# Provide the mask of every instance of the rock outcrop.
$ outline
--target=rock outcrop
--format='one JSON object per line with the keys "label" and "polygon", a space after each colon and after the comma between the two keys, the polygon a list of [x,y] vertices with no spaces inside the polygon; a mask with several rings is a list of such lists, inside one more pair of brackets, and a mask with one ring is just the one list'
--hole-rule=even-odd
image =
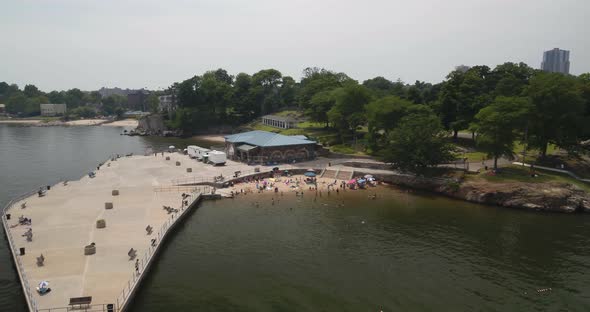
{"label": "rock outcrop", "polygon": [[443,187],[439,188],[438,191],[450,196],[467,200],[467,201],[529,210],[572,213],[575,212],[590,212],[590,195],[583,190],[572,184],[551,182],[552,183],[525,183],[515,182],[497,183],[475,182],[463,182],[456,191]]}
{"label": "rock outcrop", "polygon": [[472,181],[453,178],[430,178],[404,174],[391,174],[393,175],[380,176],[379,179],[396,185],[439,193],[451,197],[477,203],[535,211],[558,212],[564,213],[585,212],[590,213],[590,194],[577,186],[567,183],[550,182],[542,183],[503,182]]}

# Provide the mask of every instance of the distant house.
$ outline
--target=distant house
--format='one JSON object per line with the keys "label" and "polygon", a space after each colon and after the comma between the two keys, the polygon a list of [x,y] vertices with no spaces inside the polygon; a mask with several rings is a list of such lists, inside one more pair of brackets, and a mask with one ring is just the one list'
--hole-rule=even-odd
{"label": "distant house", "polygon": [[161,112],[165,112],[170,113],[176,110],[177,106],[176,103],[176,99],[174,95],[164,95],[158,97],[159,102],[158,106],[158,110]]}
{"label": "distant house", "polygon": [[150,110],[147,106],[147,97],[149,96],[149,92],[145,90],[138,90],[138,91],[131,93],[127,94],[128,106],[129,108],[133,110],[143,111],[145,112]]}
{"label": "distant house", "polygon": [[64,115],[66,112],[67,108],[66,104],[40,104],[40,110],[41,116],[53,116]]}
{"label": "distant house", "polygon": [[262,123],[266,125],[278,128],[285,129],[293,128],[295,125],[295,120],[291,118],[287,117],[278,116],[272,115],[267,115],[262,117]]}
{"label": "distant house", "polygon": [[6,108],[5,104],[0,104],[0,115],[5,115],[6,113]]}
{"label": "distant house", "polygon": [[225,150],[228,158],[239,161],[264,164],[275,163],[280,163],[309,160],[315,158],[315,154],[316,142],[309,140],[304,136],[299,135],[295,136],[287,136],[270,132],[257,130],[225,136]]}

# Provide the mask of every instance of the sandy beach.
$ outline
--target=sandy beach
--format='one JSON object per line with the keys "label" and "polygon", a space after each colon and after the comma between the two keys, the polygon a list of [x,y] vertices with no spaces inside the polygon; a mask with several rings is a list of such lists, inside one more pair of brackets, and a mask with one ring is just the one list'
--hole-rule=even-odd
{"label": "sandy beach", "polygon": [[12,124],[36,126],[98,126],[98,125],[114,127],[132,127],[134,128],[138,126],[138,121],[135,119],[127,119],[110,122],[106,119],[86,119],[66,121],[66,122],[58,120],[50,121],[45,121],[41,119],[0,119],[0,124]]}
{"label": "sandy beach", "polygon": [[0,119],[0,124],[23,124],[21,125],[36,124],[42,122],[42,120],[28,119]]}
{"label": "sandy beach", "polygon": [[138,120],[136,119],[126,119],[122,120],[118,120],[113,122],[106,123],[103,123],[102,126],[119,127],[134,127],[134,128],[138,126]]}
{"label": "sandy beach", "polygon": [[[258,182],[254,180],[247,182],[236,183],[233,187],[218,190],[216,191],[224,196],[231,197],[233,193],[234,195],[256,193],[274,193],[275,191],[280,194],[295,193],[301,194],[309,192],[314,194],[331,193],[329,192],[352,191],[348,187],[342,188],[341,184],[346,182],[345,180],[330,178],[317,178],[317,191],[316,189],[316,185],[306,182],[307,177],[303,175],[295,175],[291,176],[283,176],[275,178],[270,178],[260,179]],[[266,184],[266,187],[261,190],[257,190],[257,185],[260,187]],[[372,187],[366,186],[370,189]]]}
{"label": "sandy beach", "polygon": [[71,126],[90,126],[99,125],[103,123],[107,122],[107,120],[101,119],[83,119],[81,120],[74,120],[65,122],[64,125]]}
{"label": "sandy beach", "polygon": [[191,139],[198,140],[209,141],[213,142],[224,143],[225,141],[225,136],[224,134],[220,134],[218,135],[198,135],[191,137]]}

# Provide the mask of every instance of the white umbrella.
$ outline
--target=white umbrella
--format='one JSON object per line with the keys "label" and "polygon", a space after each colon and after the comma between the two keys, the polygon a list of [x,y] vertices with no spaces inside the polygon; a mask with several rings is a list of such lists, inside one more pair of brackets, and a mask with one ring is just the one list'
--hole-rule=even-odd
{"label": "white umbrella", "polygon": [[367,179],[373,178],[373,176],[368,174],[363,177]]}
{"label": "white umbrella", "polygon": [[175,146],[172,145],[167,148],[171,149],[175,149]]}

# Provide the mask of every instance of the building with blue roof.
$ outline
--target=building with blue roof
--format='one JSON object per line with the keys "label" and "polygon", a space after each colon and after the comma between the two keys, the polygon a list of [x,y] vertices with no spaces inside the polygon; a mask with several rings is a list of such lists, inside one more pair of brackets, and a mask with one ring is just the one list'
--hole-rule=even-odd
{"label": "building with blue roof", "polygon": [[288,136],[266,131],[255,130],[247,132],[230,135],[225,136],[225,147],[228,158],[239,161],[251,163],[259,163],[263,164],[282,163],[308,160],[316,157],[315,149],[317,145],[315,141],[310,140],[301,135],[292,136]]}

